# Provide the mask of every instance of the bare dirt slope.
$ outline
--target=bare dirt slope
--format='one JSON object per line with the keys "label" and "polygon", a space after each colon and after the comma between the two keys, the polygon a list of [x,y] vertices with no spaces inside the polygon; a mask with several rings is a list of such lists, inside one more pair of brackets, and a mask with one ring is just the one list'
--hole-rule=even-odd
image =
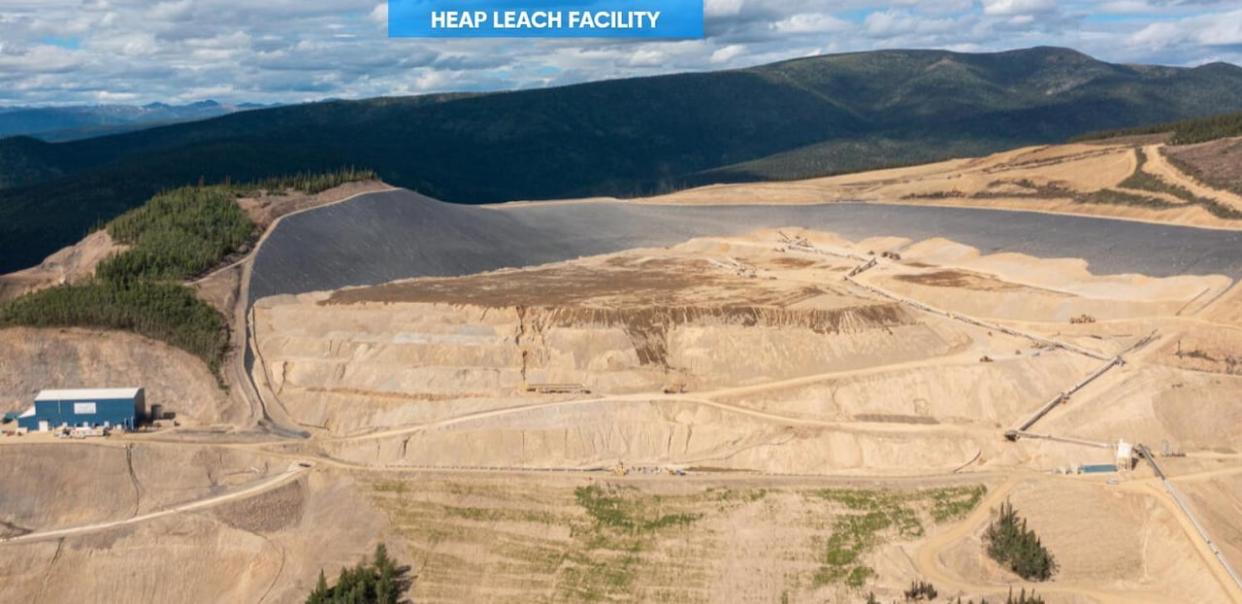
{"label": "bare dirt slope", "polygon": [[[981,158],[959,159],[933,164],[798,181],[709,186],[638,201],[659,204],[786,204],[852,201],[893,202],[1019,209],[1117,217],[1181,224],[1239,228],[1242,217],[1242,198],[1233,186],[1238,169],[1235,155],[1169,146],[1144,139],[1032,147],[1008,151]],[[1146,182],[1131,178],[1140,173],[1151,177]],[[1166,155],[1181,159],[1167,162]]]}
{"label": "bare dirt slope", "polygon": [[163,405],[166,410],[174,412],[182,423],[199,426],[243,422],[248,410],[238,407],[219,386],[217,380],[200,360],[188,353],[159,342],[125,332],[76,329],[50,329],[11,328],[0,330],[0,346],[5,351],[0,358],[0,407],[7,411],[23,411],[30,406],[37,392],[44,389],[97,387],[101,384],[145,387],[149,400]]}
{"label": "bare dirt slope", "polygon": [[[322,568],[331,573],[342,565],[352,565],[382,537],[387,520],[360,495],[351,478],[331,473],[313,474],[251,498],[192,513],[164,516],[152,521],[40,541],[0,545],[0,599],[7,601],[54,601],[281,602],[302,600]],[[284,468],[289,461],[229,448],[141,443],[72,444],[55,442],[37,445],[0,445],[5,490],[0,495],[0,526],[10,537],[33,531],[122,519],[246,487]],[[399,555],[403,555],[400,542],[393,545]],[[80,471],[63,472],[68,465]]]}
{"label": "bare dirt slope", "polygon": [[420,564],[420,574],[412,595],[419,602],[497,601],[515,597],[532,602],[631,600],[693,602],[853,601],[858,598],[857,586],[882,572],[886,585],[876,592],[885,598],[899,597],[895,586],[915,576],[909,560],[913,542],[970,511],[987,487],[971,483],[879,490],[849,485],[745,482],[722,486],[677,481],[530,477],[521,482],[486,477],[465,482],[433,476],[378,476],[367,483]]}
{"label": "bare dirt slope", "polygon": [[[965,521],[923,543],[917,551],[915,568],[939,587],[943,594],[989,594],[1003,598],[1009,587],[1034,590],[1051,602],[1229,602],[1230,594],[1214,576],[1213,561],[1203,558],[1179,520],[1179,513],[1144,482],[1113,486],[1097,479],[1027,476],[998,487]],[[1014,576],[983,554],[982,535],[998,502],[1006,500],[1019,510],[1057,560],[1059,570],[1051,581],[1036,583],[1016,581]]]}
{"label": "bare dirt slope", "polygon": [[19,297],[24,294],[58,285],[75,283],[93,277],[96,266],[106,258],[124,250],[126,246],[115,243],[104,229],[92,233],[75,245],[67,247],[51,255],[39,265],[28,269],[0,276],[0,303]]}

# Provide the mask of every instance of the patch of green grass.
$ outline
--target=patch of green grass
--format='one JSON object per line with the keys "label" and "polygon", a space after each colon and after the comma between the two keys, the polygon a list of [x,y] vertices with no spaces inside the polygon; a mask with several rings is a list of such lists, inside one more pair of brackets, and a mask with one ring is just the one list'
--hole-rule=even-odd
{"label": "patch of green grass", "polygon": [[1104,188],[1079,198],[1080,203],[1112,205],[1120,205],[1158,209],[1174,209],[1182,206],[1154,197],[1130,193],[1108,188]]}
{"label": "patch of green grass", "polygon": [[449,516],[479,522],[499,522],[503,521],[520,522],[528,522],[540,524],[553,524],[557,519],[550,514],[527,510],[521,510],[497,508],[469,507],[446,506],[443,511]]}
{"label": "patch of green grass", "polygon": [[573,601],[598,601],[628,592],[642,563],[642,553],[658,535],[671,530],[685,529],[698,520],[701,515],[674,510],[677,503],[658,496],[642,496],[629,489],[618,488],[606,489],[598,485],[575,488],[575,502],[588,514],[590,524],[573,527],[574,536],[583,546],[582,551],[570,557],[573,564],[558,583],[560,589]]}
{"label": "patch of green grass", "polygon": [[845,579],[846,585],[855,589],[859,589],[864,586],[869,578],[876,576],[875,572],[871,568],[859,566],[854,568]]}
{"label": "patch of green grass", "polygon": [[[688,526],[698,519],[700,515],[683,513],[663,514],[649,514],[642,502],[628,499],[607,493],[597,485],[575,489],[576,502],[595,520],[597,526],[633,533],[649,532],[676,526],[681,527]],[[660,499],[657,495],[653,500],[656,505],[660,504]]]}
{"label": "patch of green grass", "polygon": [[893,491],[837,489],[816,492],[820,497],[843,504],[851,510],[880,514],[889,521],[887,526],[895,526],[901,536],[910,538],[922,536],[924,530],[915,510],[911,505],[924,498],[917,491],[913,494]]}
{"label": "patch of green grass", "polygon": [[829,489],[814,491],[812,495],[843,506],[847,511],[835,516],[832,523],[832,532],[827,540],[822,564],[813,577],[813,583],[817,586],[838,583],[859,589],[876,573],[862,561],[864,556],[891,535],[906,540],[920,537],[926,533],[921,516],[929,516],[935,523],[963,516],[978,505],[987,487],[981,486],[955,487],[904,492],[900,491],[853,489]]}
{"label": "patch of green grass", "polygon": [[400,495],[406,493],[406,486],[405,482],[399,481],[385,481],[375,483],[372,487],[376,492],[383,493],[392,493]]}
{"label": "patch of green grass", "polygon": [[934,521],[938,523],[950,520],[960,519],[976,508],[988,489],[982,485],[975,486],[940,489],[931,492],[932,505],[930,513]]}
{"label": "patch of green grass", "polygon": [[751,489],[737,490],[725,487],[714,487],[706,489],[705,494],[716,501],[727,502],[753,502],[762,500],[767,496],[768,490],[763,488],[757,489]]}

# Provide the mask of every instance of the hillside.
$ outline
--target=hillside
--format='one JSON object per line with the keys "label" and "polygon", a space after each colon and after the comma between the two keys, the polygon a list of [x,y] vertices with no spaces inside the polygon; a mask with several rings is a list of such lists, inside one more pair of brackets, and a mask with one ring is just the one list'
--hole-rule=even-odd
{"label": "hillside", "polygon": [[1166,134],[1170,143],[1184,145],[1211,141],[1223,138],[1242,136],[1242,112],[1188,119],[1133,128],[1092,132],[1077,138],[1078,141],[1092,141],[1161,134]]}
{"label": "hillside", "polygon": [[1242,68],[1218,63],[1192,69],[1107,64],[1067,49],[1037,48],[993,54],[965,54],[942,51],[884,51],[815,57],[741,70],[598,82],[560,88],[477,95],[453,95],[332,102],[245,112],[215,119],[69,143],[51,144],[26,138],[0,139],[0,273],[21,268],[80,238],[91,225],[120,214],[160,190],[197,181],[248,180],[276,174],[354,166],[373,168],[384,181],[453,202],[468,203],[606,195],[629,197],[711,183],[800,178],[929,161],[1063,139],[1102,128],[1122,128],[1242,108]]}
{"label": "hillside", "polygon": [[264,106],[251,104],[234,105],[224,104],[209,100],[183,105],[156,103],[141,106],[127,105],[88,105],[53,107],[0,107],[0,137],[29,136],[52,142],[74,140],[134,130],[159,125],[206,119],[245,110],[262,108]]}
{"label": "hillside", "polygon": [[712,185],[633,201],[640,204],[675,205],[792,205],[836,202],[997,208],[1081,215],[1117,217],[1158,223],[1238,229],[1242,219],[1242,139],[1230,138],[1190,145],[1170,145],[1162,142],[1167,136],[1113,138],[1092,142],[1024,147],[980,157],[957,159],[915,166],[793,181]]}

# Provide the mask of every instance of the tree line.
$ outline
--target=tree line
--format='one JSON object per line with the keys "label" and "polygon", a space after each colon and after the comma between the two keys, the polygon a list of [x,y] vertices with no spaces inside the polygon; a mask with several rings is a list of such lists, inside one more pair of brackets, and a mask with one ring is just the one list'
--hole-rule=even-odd
{"label": "tree line", "polygon": [[226,319],[183,282],[208,272],[233,255],[248,251],[258,233],[255,225],[235,201],[239,196],[257,191],[298,191],[313,193],[348,182],[373,178],[374,172],[351,168],[320,174],[305,173],[246,184],[231,184],[179,188],[159,193],[142,206],[129,211],[102,226],[116,242],[128,245],[128,249],[99,263],[93,280],[33,292],[0,307],[0,326],[108,328],[129,331],[173,345],[200,357],[217,376],[229,343]]}
{"label": "tree line", "polygon": [[1071,142],[1091,141],[1128,136],[1136,136],[1171,133],[1169,143],[1175,145],[1192,144],[1230,137],[1242,136],[1242,111],[1205,117],[1188,119],[1133,128],[1096,131],[1071,139]]}
{"label": "tree line", "polygon": [[321,570],[316,586],[306,599],[306,604],[398,604],[401,595],[409,588],[408,567],[400,567],[389,557],[385,544],[379,543],[371,560],[361,562],[355,566],[342,568],[335,584],[329,585],[323,571]]}

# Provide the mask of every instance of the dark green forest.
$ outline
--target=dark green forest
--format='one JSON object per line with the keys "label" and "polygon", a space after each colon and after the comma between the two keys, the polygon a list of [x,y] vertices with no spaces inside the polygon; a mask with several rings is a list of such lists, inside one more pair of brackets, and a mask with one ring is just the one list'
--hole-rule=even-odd
{"label": "dark green forest", "polygon": [[227,349],[228,338],[223,317],[211,307],[197,298],[191,288],[175,283],[142,281],[120,282],[98,279],[86,283],[60,286],[30,294],[0,307],[0,326],[108,328],[129,331],[167,343],[190,352],[203,359],[214,372],[218,372],[221,358]]}
{"label": "dark green forest", "polygon": [[217,375],[228,346],[226,322],[216,310],[198,298],[183,282],[206,273],[232,256],[248,251],[258,234],[254,224],[236,203],[238,196],[262,191],[277,192],[292,190],[314,193],[348,182],[373,178],[373,174],[367,170],[346,169],[319,174],[304,174],[266,179],[259,182],[200,187],[185,187],[158,194],[142,206],[129,211],[104,226],[115,241],[129,245],[129,249],[101,262],[92,281],[37,291],[0,306],[0,326],[109,328],[130,331],[173,345],[200,357]]}
{"label": "dark green forest", "polygon": [[163,190],[198,183],[257,181],[279,174],[326,171],[349,165],[370,167],[387,182],[451,202],[475,203],[601,195],[627,197],[709,183],[802,178],[977,154],[1029,144],[1056,142],[1102,128],[1123,128],[1242,109],[1242,68],[1217,63],[1191,69],[1108,64],[1068,49],[1038,48],[989,54],[892,50],[811,57],[747,69],[597,82],[566,87],[512,92],[324,102],[244,112],[208,120],[59,144],[18,137],[0,140],[0,273],[26,267]]}
{"label": "dark green forest", "polygon": [[1170,133],[1169,143],[1174,145],[1193,144],[1229,137],[1242,136],[1242,112],[1160,123],[1137,128],[1106,130],[1089,133],[1075,139],[1081,141],[1101,140],[1125,136],[1137,136]]}
{"label": "dark green forest", "polygon": [[235,195],[225,187],[184,188],[157,195],[143,206],[125,213],[108,224],[107,231],[115,241],[132,246],[128,250],[101,263],[97,269],[97,276],[108,281],[124,283],[136,280],[181,280],[197,275],[214,266],[228,255],[243,249],[254,236],[255,226],[236,203]]}
{"label": "dark green forest", "polygon": [[255,236],[255,226],[236,204],[236,194],[227,187],[187,187],[159,194],[144,205],[118,217],[104,227],[115,240],[131,248],[99,263],[95,278],[83,283],[59,286],[29,294],[0,307],[0,325],[107,328],[129,331],[173,345],[200,357],[217,375],[229,342],[225,319],[181,281],[214,267],[231,254],[241,251]]}
{"label": "dark green forest", "polygon": [[325,575],[321,571],[315,588],[306,599],[306,604],[398,604],[402,595],[409,588],[408,568],[400,567],[389,556],[385,545],[381,543],[377,547],[371,560],[361,562],[351,568],[342,568],[334,584],[329,585]]}
{"label": "dark green forest", "polygon": [[1044,581],[1050,579],[1057,567],[1053,557],[1044,546],[1034,531],[1028,528],[1025,519],[1021,518],[1011,504],[1007,502],[1002,504],[999,515],[987,528],[984,535],[988,556],[1026,580]]}

